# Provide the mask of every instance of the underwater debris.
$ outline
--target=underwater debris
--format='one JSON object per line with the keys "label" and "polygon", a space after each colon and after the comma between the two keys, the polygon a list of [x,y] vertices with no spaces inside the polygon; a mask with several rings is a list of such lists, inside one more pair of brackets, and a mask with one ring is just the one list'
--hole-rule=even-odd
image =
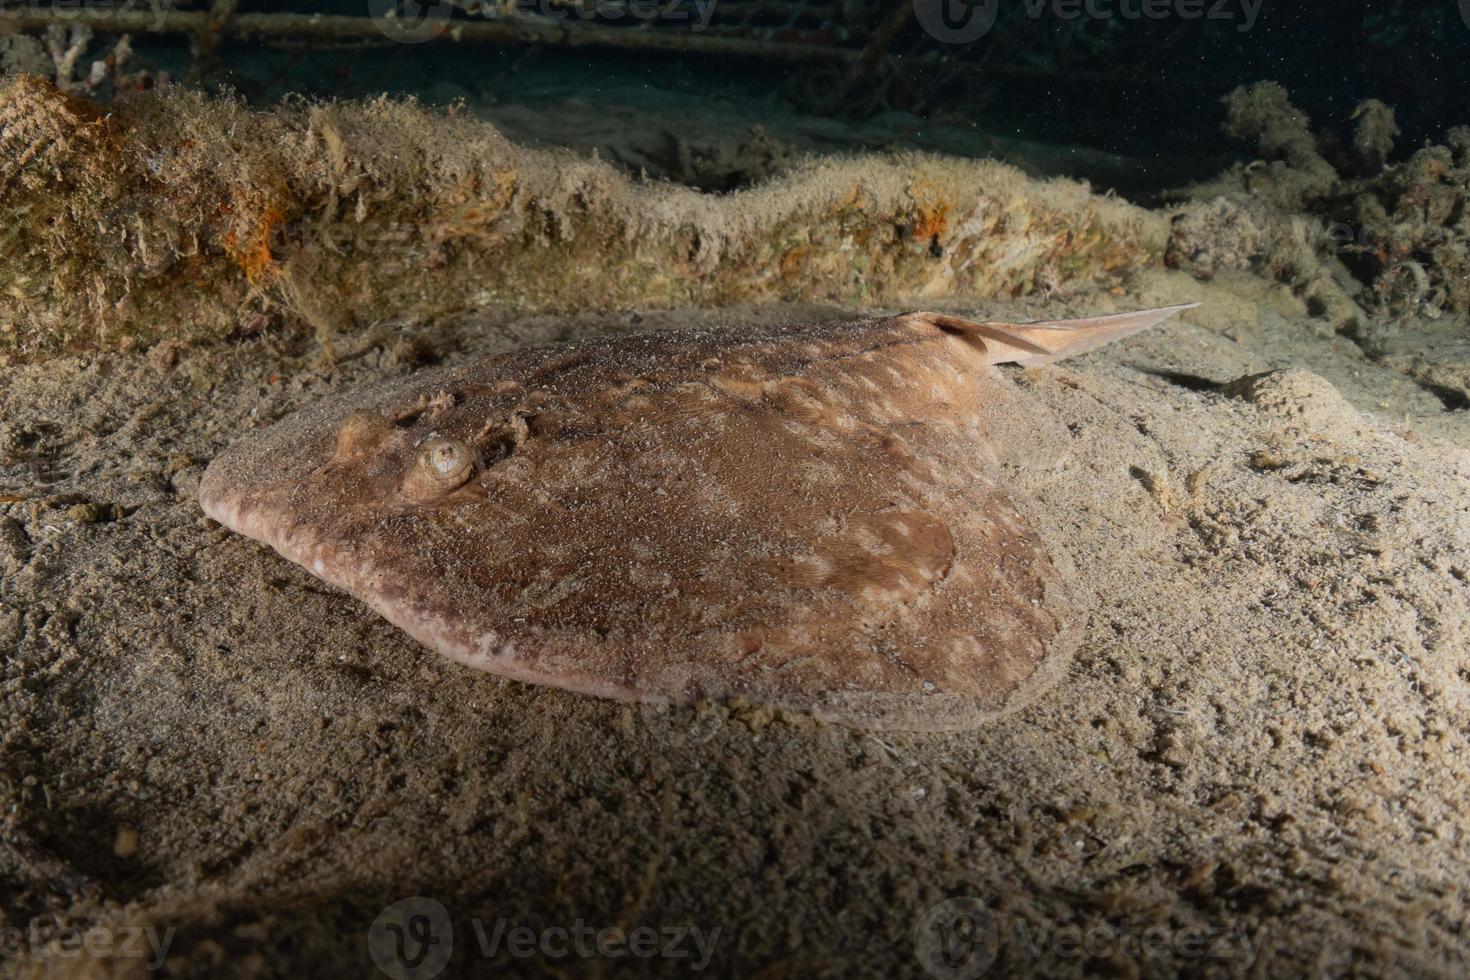
{"label": "underwater debris", "polygon": [[120,97],[105,117],[93,104],[33,75],[0,86],[0,208],[6,235],[0,265],[0,356],[36,357],[51,352],[231,335],[258,313],[327,334],[404,315],[429,320],[474,308],[510,304],[530,312],[635,306],[708,305],[767,299],[881,303],[901,298],[957,294],[996,298],[1114,283],[1161,258],[1168,227],[1162,217],[1066,180],[1034,181],[1006,165],[910,154],[797,164],[777,179],[723,196],[629,179],[605,163],[512,144],[491,126],[454,110],[433,113],[411,102],[288,103],[270,112],[253,111],[238,102],[175,90]]}
{"label": "underwater debris", "polygon": [[1370,175],[1381,172],[1386,165],[1393,148],[1395,138],[1401,134],[1391,107],[1376,99],[1369,99],[1360,104],[1353,114],[1356,124],[1353,141],[1361,171]]}
{"label": "underwater debris", "polygon": [[1388,163],[1399,130],[1392,109],[1378,100],[1366,100],[1354,111],[1352,140],[1313,131],[1309,118],[1291,103],[1282,85],[1265,82],[1235,90],[1226,100],[1226,132],[1252,142],[1265,159],[1236,167],[1219,179],[1195,189],[1192,201],[1176,212],[1168,255],[1170,264],[1204,276],[1245,263],[1289,285],[1315,313],[1371,348],[1395,322],[1417,314],[1429,317],[1470,312],[1470,132],[1458,128],[1447,135],[1447,145],[1425,147],[1403,162]]}
{"label": "underwater debris", "polygon": [[1365,313],[1353,297],[1361,290],[1334,255],[1326,223],[1317,218],[1299,213],[1284,215],[1244,192],[1234,191],[1214,196],[1206,195],[1173,211],[1170,239],[1164,256],[1167,265],[1207,280],[1223,272],[1249,270],[1288,285],[1313,316],[1322,318],[1333,330],[1350,332],[1361,329]]}
{"label": "underwater debris", "polygon": [[54,70],[54,66],[44,46],[38,38],[23,34],[0,34],[0,74],[13,76],[27,74],[49,74]]}
{"label": "underwater debris", "polygon": [[1317,138],[1313,135],[1307,116],[1290,102],[1286,89],[1277,83],[1264,82],[1234,90],[1224,101],[1227,113],[1224,131],[1229,135],[1254,145],[1265,160],[1268,181],[1254,180],[1252,192],[1281,210],[1292,212],[1301,211],[1329,192],[1338,181],[1338,173],[1321,154]]}
{"label": "underwater debris", "polygon": [[1164,261],[1171,267],[1185,269],[1202,279],[1213,279],[1219,272],[1251,269],[1265,251],[1268,237],[1253,202],[1237,195],[1217,197],[1187,205],[1174,215]]}

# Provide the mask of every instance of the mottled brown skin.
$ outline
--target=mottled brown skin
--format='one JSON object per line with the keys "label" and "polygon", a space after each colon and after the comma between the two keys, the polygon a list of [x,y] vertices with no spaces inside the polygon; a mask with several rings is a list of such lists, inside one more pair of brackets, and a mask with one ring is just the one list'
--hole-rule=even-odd
{"label": "mottled brown skin", "polygon": [[532,349],[402,379],[307,409],[233,448],[210,466],[200,491],[205,512],[352,593],[438,652],[492,673],[598,695],[655,702],[741,698],[868,728],[967,728],[1025,700],[1076,640],[1076,611],[1043,545],[999,488],[984,423],[988,365],[998,360],[1046,359],[1052,350],[1005,326],[913,313],[902,317],[768,331],[679,331]]}

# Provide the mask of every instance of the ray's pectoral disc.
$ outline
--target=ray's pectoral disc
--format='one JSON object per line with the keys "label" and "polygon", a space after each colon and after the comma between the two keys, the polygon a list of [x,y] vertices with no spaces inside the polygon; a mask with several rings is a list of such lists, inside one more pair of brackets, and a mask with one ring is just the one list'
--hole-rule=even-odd
{"label": "ray's pectoral disc", "polygon": [[1063,354],[995,323],[957,330],[954,318],[913,316],[753,332],[682,331],[527,350],[398,380],[308,408],[233,447],[210,466],[200,490],[206,513],[342,587],[440,654],[499,675],[601,696],[659,702],[740,697],[863,727],[968,728],[1026,700],[1075,642],[1075,612],[1045,547],[994,482],[983,408],[989,363]]}

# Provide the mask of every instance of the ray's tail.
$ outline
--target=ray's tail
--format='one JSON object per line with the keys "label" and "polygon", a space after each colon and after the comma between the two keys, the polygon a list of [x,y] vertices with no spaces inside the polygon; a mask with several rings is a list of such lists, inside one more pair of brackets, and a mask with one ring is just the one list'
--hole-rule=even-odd
{"label": "ray's tail", "polygon": [[983,352],[988,364],[1012,363],[1029,367],[1043,365],[1062,358],[1082,353],[1155,325],[1181,311],[1197,307],[1198,303],[1191,303],[1087,318],[1019,323],[999,321],[974,321],[942,313],[914,312],[904,317],[920,319],[942,330],[972,339]]}

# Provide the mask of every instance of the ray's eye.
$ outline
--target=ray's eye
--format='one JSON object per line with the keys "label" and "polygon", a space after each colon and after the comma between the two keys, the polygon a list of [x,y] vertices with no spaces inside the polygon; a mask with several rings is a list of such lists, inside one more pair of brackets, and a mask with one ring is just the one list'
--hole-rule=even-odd
{"label": "ray's eye", "polygon": [[442,437],[432,437],[419,446],[413,463],[405,479],[404,492],[415,499],[431,499],[455,489],[467,482],[476,467],[473,449],[458,440]]}
{"label": "ray's eye", "polygon": [[428,467],[435,479],[452,480],[460,476],[469,464],[469,454],[466,446],[454,440],[444,439],[435,439],[427,443],[420,451],[421,464]]}

